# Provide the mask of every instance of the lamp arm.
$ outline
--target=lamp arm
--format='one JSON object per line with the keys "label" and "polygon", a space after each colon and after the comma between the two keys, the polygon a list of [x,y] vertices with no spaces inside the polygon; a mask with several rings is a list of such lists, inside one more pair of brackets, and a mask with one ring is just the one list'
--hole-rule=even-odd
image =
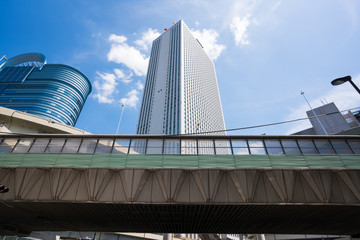
{"label": "lamp arm", "polygon": [[349,81],[354,88],[356,89],[359,94],[360,94],[360,90],[351,79]]}

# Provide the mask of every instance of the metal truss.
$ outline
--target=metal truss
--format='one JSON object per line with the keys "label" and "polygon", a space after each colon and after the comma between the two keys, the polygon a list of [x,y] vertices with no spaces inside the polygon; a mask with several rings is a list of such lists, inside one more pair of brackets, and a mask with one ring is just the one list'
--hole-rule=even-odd
{"label": "metal truss", "polygon": [[44,168],[34,167],[36,168],[0,168],[0,182],[9,187],[10,191],[0,196],[3,201],[48,201],[95,202],[165,204],[177,203],[182,204],[221,204],[225,203],[238,204],[299,204],[360,204],[360,170],[310,170],[238,169],[234,170],[202,169],[105,169]]}
{"label": "metal truss", "polygon": [[120,169],[86,168],[59,168],[23,167],[19,168],[3,167],[0,171],[0,182],[9,187],[10,192],[0,195],[0,234],[28,234],[32,231],[82,231],[135,232],[236,233],[335,234],[358,234],[360,219],[360,170],[343,170],[323,169],[319,170],[299,169],[288,170],[283,169]]}

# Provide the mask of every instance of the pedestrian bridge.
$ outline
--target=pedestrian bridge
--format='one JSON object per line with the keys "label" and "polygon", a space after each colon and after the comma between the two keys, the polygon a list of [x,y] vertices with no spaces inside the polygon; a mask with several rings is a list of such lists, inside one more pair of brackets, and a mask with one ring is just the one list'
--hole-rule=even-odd
{"label": "pedestrian bridge", "polygon": [[21,234],[25,235],[32,231],[82,231],[172,233],[255,233],[318,234],[348,234],[355,235],[360,233],[360,136],[354,136],[215,136],[94,135],[9,135],[0,135],[0,184],[7,186],[11,191],[0,195],[0,235]]}

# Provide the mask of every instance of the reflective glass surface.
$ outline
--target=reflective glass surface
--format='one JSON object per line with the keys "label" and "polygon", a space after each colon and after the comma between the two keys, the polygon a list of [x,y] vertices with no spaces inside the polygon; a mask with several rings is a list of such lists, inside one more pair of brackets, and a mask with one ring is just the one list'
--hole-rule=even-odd
{"label": "reflective glass surface", "polygon": [[90,137],[83,137],[79,136],[73,137],[43,137],[33,136],[29,135],[16,137],[12,136],[2,136],[0,143],[0,153],[51,153],[74,154],[166,154],[213,155],[227,155],[231,154],[238,155],[280,155],[284,154],[289,155],[307,155],[322,154],[326,155],[347,154],[360,154],[360,139],[354,138],[349,140],[338,137],[335,139],[330,138],[314,139],[299,139],[295,140],[279,139],[266,139],[262,140],[256,139],[217,139],[212,136],[207,139],[203,136],[200,138],[178,138],[156,137],[132,138],[131,136],[126,138],[116,137],[97,137],[95,134]]}
{"label": "reflective glass surface", "polygon": [[28,139],[24,138],[26,139],[20,139],[16,146],[15,147],[12,152],[15,153],[27,153],[29,150],[34,140],[32,138]]}

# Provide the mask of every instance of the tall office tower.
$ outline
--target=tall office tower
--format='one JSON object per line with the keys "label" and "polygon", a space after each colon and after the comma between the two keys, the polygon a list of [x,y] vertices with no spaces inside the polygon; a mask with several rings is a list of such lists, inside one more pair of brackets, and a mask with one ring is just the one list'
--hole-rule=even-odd
{"label": "tall office tower", "polygon": [[0,106],[29,113],[53,120],[57,122],[69,125],[74,126],[85,102],[92,89],[89,79],[80,71],[72,67],[61,64],[46,64],[46,59],[44,55],[37,53],[27,53],[11,58],[0,65]]}
{"label": "tall office tower", "polygon": [[[137,129],[137,134],[164,134],[171,135],[175,134],[200,133],[225,129],[224,121],[214,65],[212,61],[205,52],[199,40],[195,39],[191,32],[182,20],[180,20],[156,39],[153,42],[140,114]],[[217,134],[225,134],[221,132]]]}

